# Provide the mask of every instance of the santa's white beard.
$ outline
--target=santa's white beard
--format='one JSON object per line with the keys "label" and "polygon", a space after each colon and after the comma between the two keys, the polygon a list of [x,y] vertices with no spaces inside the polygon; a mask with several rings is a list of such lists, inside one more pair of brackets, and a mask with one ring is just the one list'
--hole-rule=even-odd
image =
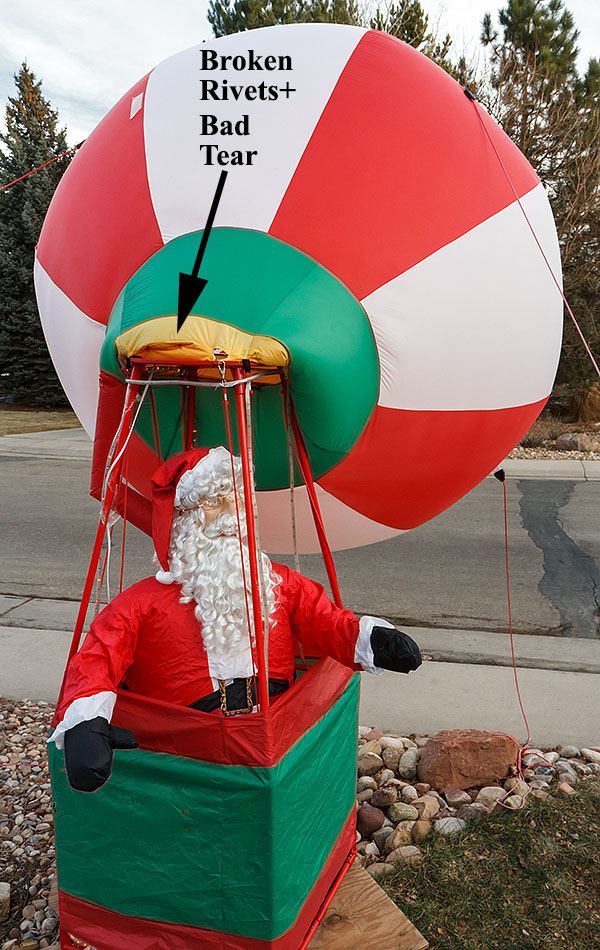
{"label": "santa's white beard", "polygon": [[[169,572],[159,571],[156,576],[161,583],[168,584],[175,582],[181,584],[180,603],[195,602],[194,612],[202,627],[202,635],[208,658],[211,677],[218,679],[227,679],[252,675],[254,671],[250,643],[254,644],[251,584],[247,541],[243,538],[241,546],[244,554],[245,586],[236,517],[224,512],[203,528],[204,515],[200,508],[183,512],[174,518],[169,551]],[[273,571],[269,557],[261,554],[267,615],[271,615],[275,606],[275,588],[280,579]]]}

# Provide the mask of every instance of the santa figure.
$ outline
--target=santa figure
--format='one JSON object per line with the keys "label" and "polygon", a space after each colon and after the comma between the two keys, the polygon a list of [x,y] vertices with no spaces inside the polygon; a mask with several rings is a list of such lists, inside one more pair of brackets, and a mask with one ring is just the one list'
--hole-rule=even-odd
{"label": "santa figure", "polygon": [[[114,748],[135,748],[134,734],[110,725],[118,688],[225,716],[251,712],[257,702],[249,560],[246,537],[241,462],[221,446],[210,450],[192,449],[165,462],[153,476],[153,512],[152,531],[159,571],[117,595],[92,624],[82,646],[70,662],[58,714],[61,719],[50,740],[64,750],[67,775],[72,788],[90,793],[103,785],[110,776]],[[330,656],[351,669],[379,673],[385,669],[408,673],[422,663],[417,643],[383,619],[356,615],[331,603],[322,586],[283,565],[272,563],[263,552],[260,556],[268,627],[269,695],[275,697],[293,686],[295,645],[298,639],[306,654]]]}

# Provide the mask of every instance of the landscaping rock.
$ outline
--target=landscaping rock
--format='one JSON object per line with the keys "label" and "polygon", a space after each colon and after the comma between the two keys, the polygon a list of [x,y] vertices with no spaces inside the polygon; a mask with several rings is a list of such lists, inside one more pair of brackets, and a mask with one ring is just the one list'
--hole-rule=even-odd
{"label": "landscaping rock", "polygon": [[378,727],[374,727],[362,736],[365,740],[367,742],[374,740],[379,740],[383,737],[383,733]]}
{"label": "landscaping rock", "polygon": [[566,796],[571,796],[577,794],[576,790],[569,784],[563,781],[558,786],[555,793]]}
{"label": "landscaping rock", "polygon": [[478,819],[487,814],[488,810],[487,806],[482,803],[474,802],[474,803],[462,806],[457,813],[457,817],[465,821],[470,821]]}
{"label": "landscaping rock", "polygon": [[373,834],[372,838],[381,853],[384,853],[386,839],[392,834],[394,830],[392,826],[384,826]]}
{"label": "landscaping rock", "polygon": [[0,882],[0,923],[4,923],[10,915],[11,886],[10,883],[4,882]]}
{"label": "landscaping rock", "polygon": [[572,786],[576,785],[578,781],[577,775],[573,772],[569,771],[570,772],[565,772],[560,775],[560,784],[568,784]]}
{"label": "landscaping rock", "polygon": [[455,808],[466,804],[470,804],[472,800],[470,795],[464,790],[454,787],[442,788],[442,794],[449,806]]}
{"label": "landscaping rock", "polygon": [[397,771],[401,778],[403,778],[409,782],[414,780],[417,775],[417,767],[420,755],[422,752],[415,748],[409,748],[402,756],[399,762]]}
{"label": "landscaping rock", "polygon": [[388,816],[392,822],[398,822],[406,820],[416,820],[420,817],[419,813],[415,807],[409,804],[402,802],[396,802],[389,807]]}
{"label": "landscaping rock", "polygon": [[375,779],[371,776],[364,776],[358,779],[357,786],[357,792],[359,793],[366,789],[370,789],[374,790],[378,787]]}
{"label": "landscaping rock", "polygon": [[379,809],[367,804],[362,804],[359,808],[357,814],[357,828],[363,838],[367,838],[382,827],[385,819],[384,813]]}
{"label": "landscaping rock", "polygon": [[396,772],[400,761],[404,753],[404,748],[387,747],[382,750],[382,760],[386,767]]}
{"label": "landscaping rock", "polygon": [[401,737],[394,737],[386,735],[382,735],[380,738],[380,745],[382,750],[393,749],[399,751],[402,755],[405,750],[405,743],[407,740]]}
{"label": "landscaping rock", "polygon": [[592,763],[583,765],[578,761],[574,759],[568,761],[570,761],[572,768],[577,775],[584,775],[592,773],[591,764]]}
{"label": "landscaping rock", "polygon": [[395,776],[394,771],[388,768],[384,768],[379,774],[378,779],[380,788],[381,787],[395,780]]}
{"label": "landscaping rock", "polygon": [[594,452],[595,453],[600,451],[600,440],[592,433],[584,432],[580,433],[568,432],[560,435],[556,441],[556,449],[563,451]]}
{"label": "landscaping rock", "polygon": [[523,797],[517,794],[513,794],[496,803],[496,808],[499,810],[505,809],[514,811],[522,809],[523,805]]}
{"label": "landscaping rock", "polygon": [[596,750],[583,748],[585,749],[581,749],[581,754],[582,758],[591,763],[598,765],[600,765],[600,752]]}
{"label": "landscaping rock", "polygon": [[446,817],[438,820],[434,822],[434,828],[436,832],[445,835],[455,834],[464,830],[467,825],[466,821],[455,817]]}
{"label": "landscaping rock", "polygon": [[502,787],[494,786],[486,786],[480,790],[475,801],[488,807],[488,808],[506,795],[506,791]]}
{"label": "landscaping rock", "polygon": [[440,804],[437,798],[429,794],[417,800],[413,803],[413,806],[416,810],[420,819],[430,820],[440,811]]}
{"label": "landscaping rock", "polygon": [[528,783],[513,776],[504,783],[504,789],[511,792],[515,795],[522,796],[526,795],[529,788]]}
{"label": "landscaping rock", "polygon": [[380,756],[382,751],[379,741],[373,740],[364,743],[358,750],[358,757],[359,761],[364,755],[374,754]]}
{"label": "landscaping rock", "polygon": [[408,784],[403,787],[401,791],[401,797],[404,802],[410,803],[419,797],[419,794],[414,786]]}
{"label": "landscaping rock", "polygon": [[540,788],[535,788],[530,792],[531,797],[544,801],[548,798],[550,793]]}
{"label": "landscaping rock", "polygon": [[412,829],[415,823],[414,821],[404,821],[399,824],[385,841],[384,850],[387,854],[400,847],[412,843]]}
{"label": "landscaping rock", "polygon": [[392,787],[387,788],[381,788],[371,793],[370,803],[374,806],[380,808],[386,808],[398,801],[398,793],[396,789]]}
{"label": "landscaping rock", "polygon": [[433,826],[429,820],[421,819],[415,822],[411,830],[411,836],[414,843],[417,844],[431,832]]}
{"label": "landscaping rock", "polygon": [[367,871],[373,878],[380,877],[387,877],[394,874],[394,865],[390,863],[384,863],[378,862],[367,867]]}
{"label": "landscaping rock", "polygon": [[580,757],[580,750],[576,747],[572,745],[562,746],[560,753],[562,757],[567,759],[576,758]]}
{"label": "landscaping rock", "polygon": [[430,739],[420,752],[418,767],[419,779],[437,788],[454,787],[461,789],[480,786],[489,786],[495,781],[503,781],[516,760],[519,749],[519,745],[516,739],[506,736],[491,734],[476,730],[451,730],[441,732]]}
{"label": "landscaping rock", "polygon": [[367,775],[368,776],[374,775],[378,771],[383,768],[384,763],[380,755],[373,753],[367,753],[358,759],[358,773],[360,777]]}
{"label": "landscaping rock", "polygon": [[393,865],[395,864],[419,866],[423,864],[423,855],[419,848],[413,845],[407,845],[396,849],[388,855],[386,862]]}
{"label": "landscaping rock", "polygon": [[533,767],[534,768],[540,765],[544,764],[545,753],[541,750],[537,749],[529,749],[526,754],[523,755],[521,763],[523,768]]}

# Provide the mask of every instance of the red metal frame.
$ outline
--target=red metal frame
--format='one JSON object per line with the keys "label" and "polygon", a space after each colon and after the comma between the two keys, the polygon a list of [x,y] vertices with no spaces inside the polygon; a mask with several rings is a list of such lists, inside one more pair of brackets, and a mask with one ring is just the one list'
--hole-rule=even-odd
{"label": "red metal frame", "polygon": [[299,949],[300,950],[306,950],[333,900],[351,866],[356,856],[356,846],[349,853],[323,902],[319,911],[316,916]]}
{"label": "red metal frame", "polygon": [[[70,661],[78,650],[94,583],[98,564],[107,527],[107,520],[119,480],[123,461],[122,457],[109,477],[107,483],[97,530],[81,601],[75,625],[73,637],[63,676],[58,704],[62,701],[67,669]],[[128,390],[122,416],[121,430],[115,448],[113,457],[116,459],[123,448],[128,436],[129,425],[134,407],[137,394],[137,386],[131,386]],[[133,366],[131,376],[131,380],[140,380],[142,373],[142,368],[138,366]]]}
{"label": "red metal frame", "polygon": [[[241,364],[228,363],[228,368],[237,384],[234,388],[240,454],[242,465],[244,490],[247,501],[246,512],[251,584],[261,709],[269,709],[268,674],[260,594],[256,529],[252,499],[252,475],[250,467],[245,396],[244,372]],[[305,444],[292,402],[289,423],[292,427],[296,458],[308,495],[318,537],[334,600],[338,607],[342,605],[332,554],[327,540]],[[123,465],[121,457],[107,482],[98,526],[65,672],[69,662],[78,649],[107,527],[107,520],[120,479]],[[306,950],[352,863],[356,854],[355,846],[346,858],[299,949]],[[185,398],[182,387],[182,428],[184,435],[184,448],[189,449],[193,445],[195,406],[195,387],[189,386]],[[113,457],[117,459],[127,440],[138,387],[132,384],[128,391],[123,412],[120,432]],[[215,368],[219,361],[178,361],[178,365],[187,367],[181,378],[181,387],[192,377],[191,367]],[[130,379],[135,382],[141,380],[145,369],[158,363],[133,358]],[[157,453],[160,456],[159,430],[154,395],[151,392],[151,414]],[[63,676],[59,704],[62,699],[65,678]],[[282,375],[285,401],[286,381]]]}
{"label": "red metal frame", "polygon": [[307,491],[319,542],[334,601],[338,607],[343,608],[333,557],[326,535],[322,517],[305,445],[294,408],[293,402],[290,402],[290,413],[295,445],[297,452],[296,457]]}

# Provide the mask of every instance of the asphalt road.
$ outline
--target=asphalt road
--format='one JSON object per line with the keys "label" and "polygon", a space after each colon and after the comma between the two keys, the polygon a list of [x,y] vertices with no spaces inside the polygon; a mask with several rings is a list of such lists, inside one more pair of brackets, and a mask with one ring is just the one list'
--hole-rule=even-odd
{"label": "asphalt road", "polygon": [[[353,609],[420,626],[504,632],[507,627],[507,613],[502,486],[490,477],[436,520],[398,538],[335,555],[344,603]],[[597,639],[600,545],[597,514],[600,500],[600,482],[554,479],[508,479],[507,484],[512,612],[516,632],[541,633]],[[88,496],[89,461],[0,456],[0,520],[2,527],[0,574],[0,594],[73,600],[80,597],[97,521],[98,504]],[[127,532],[126,585],[150,573],[152,549],[149,539],[130,526]],[[302,572],[320,579],[324,577],[318,556],[301,557]],[[113,584],[118,580],[120,540],[116,543],[113,558]]]}

